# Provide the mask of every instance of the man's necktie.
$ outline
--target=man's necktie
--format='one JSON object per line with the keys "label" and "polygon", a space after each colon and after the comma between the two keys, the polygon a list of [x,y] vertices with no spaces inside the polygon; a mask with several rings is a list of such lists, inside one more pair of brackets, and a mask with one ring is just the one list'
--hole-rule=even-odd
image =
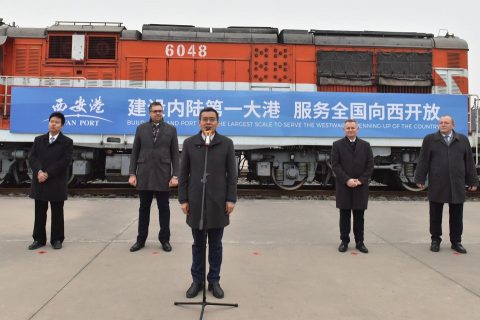
{"label": "man's necktie", "polygon": [[55,140],[54,136],[53,138],[52,136],[49,141],[50,144],[52,144]]}
{"label": "man's necktie", "polygon": [[158,124],[154,124],[152,128],[153,137],[153,141],[155,142],[157,137],[157,135],[159,131],[159,126]]}
{"label": "man's necktie", "polygon": [[450,136],[449,135],[445,135],[444,138],[445,141],[448,146],[450,142]]}

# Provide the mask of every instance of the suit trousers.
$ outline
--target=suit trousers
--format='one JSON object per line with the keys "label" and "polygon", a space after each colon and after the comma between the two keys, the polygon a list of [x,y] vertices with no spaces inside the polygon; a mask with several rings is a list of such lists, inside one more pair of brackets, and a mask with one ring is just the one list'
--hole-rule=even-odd
{"label": "suit trousers", "polygon": [[[449,234],[451,243],[458,243],[462,241],[463,225],[463,203],[455,204],[449,203],[449,228],[450,232]],[[429,211],[430,219],[430,226],[431,240],[441,242],[442,230],[442,222],[443,208],[444,204],[430,201],[429,205],[430,209]]]}
{"label": "suit trousers", "polygon": [[[52,244],[56,241],[64,242],[64,201],[50,201],[51,213],[51,230],[50,243]],[[33,239],[45,245],[47,240],[46,231],[47,214],[48,206],[48,201],[35,200],[35,217],[33,235]]]}
{"label": "suit trousers", "polygon": [[144,244],[148,237],[148,233],[150,218],[150,210],[153,198],[155,195],[159,214],[159,218],[160,230],[158,236],[158,240],[162,243],[166,242],[170,240],[170,219],[169,196],[169,191],[159,191],[139,190],[140,205],[139,210],[139,216],[138,229],[137,242]]}
{"label": "suit trousers", "polygon": [[[222,243],[224,228],[207,229],[208,245],[208,253],[209,271],[207,277],[208,283],[217,283],[220,279],[220,272],[222,261],[223,248]],[[203,257],[204,251],[203,251],[205,240],[205,235],[204,230],[192,229],[193,242],[192,249],[192,264],[191,271],[193,282],[198,283],[203,283],[205,277],[204,276],[205,268],[204,270]]]}
{"label": "suit trousers", "polygon": [[340,227],[340,237],[341,241],[349,243],[350,241],[350,235],[349,237],[351,226],[351,211],[353,214],[353,230],[356,244],[364,241],[364,210],[358,210],[340,209],[340,219],[339,223]]}

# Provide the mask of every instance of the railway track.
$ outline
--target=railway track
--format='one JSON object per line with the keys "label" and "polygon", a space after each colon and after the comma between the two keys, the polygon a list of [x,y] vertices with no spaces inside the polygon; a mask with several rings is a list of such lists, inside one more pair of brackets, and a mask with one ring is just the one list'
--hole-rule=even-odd
{"label": "railway track", "polygon": [[[310,186],[305,186],[301,189],[292,191],[281,190],[273,186],[250,185],[238,184],[238,194],[239,198],[254,199],[329,199],[334,200],[335,191],[332,189],[325,189],[314,185]],[[114,184],[101,185],[88,185],[72,188],[68,191],[70,196],[87,197],[109,197],[113,198],[118,197],[137,197],[137,192],[135,188],[126,186],[125,184]],[[383,187],[374,186],[370,188],[370,198],[381,200],[419,200],[426,199],[427,194],[425,191],[421,192],[414,192],[399,190],[393,190]],[[18,187],[0,187],[0,195],[7,196],[17,196],[28,195],[30,188],[26,186]],[[467,198],[473,200],[480,200],[480,192],[467,192]],[[177,197],[177,190],[175,187],[171,192],[172,197]]]}

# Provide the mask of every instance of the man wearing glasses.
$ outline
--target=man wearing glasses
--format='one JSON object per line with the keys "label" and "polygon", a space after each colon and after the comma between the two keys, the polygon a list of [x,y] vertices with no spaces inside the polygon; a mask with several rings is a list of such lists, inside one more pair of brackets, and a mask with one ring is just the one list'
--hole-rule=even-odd
{"label": "man wearing glasses", "polygon": [[150,217],[150,209],[153,198],[155,196],[159,213],[160,230],[158,238],[164,251],[169,252],[173,249],[170,244],[170,221],[169,192],[170,188],[178,185],[179,152],[176,128],[163,120],[163,107],[160,102],[152,102],[149,107],[150,121],[142,124],[137,127],[130,160],[129,175],[129,184],[133,186],[138,190],[140,201],[137,242],[130,248],[131,253],[143,248],[147,239]]}
{"label": "man wearing glasses", "polygon": [[[229,216],[233,211],[237,197],[237,166],[233,141],[227,137],[220,134],[215,130],[219,124],[218,113],[214,108],[208,107],[200,111],[200,132],[184,141],[183,145],[178,197],[182,210],[186,216],[187,224],[191,227],[193,239],[192,252],[192,264],[191,271],[193,282],[186,293],[186,298],[193,298],[203,289],[204,275],[205,270],[202,261],[204,244],[206,240],[204,230],[207,230],[209,271],[207,277],[209,283],[208,288],[216,298],[220,299],[224,297],[224,292],[219,284],[222,259],[222,240],[224,228],[229,224]],[[204,204],[204,218],[201,222],[202,204]],[[202,180],[204,172],[206,173],[206,181]],[[205,182],[205,193],[203,188]]]}

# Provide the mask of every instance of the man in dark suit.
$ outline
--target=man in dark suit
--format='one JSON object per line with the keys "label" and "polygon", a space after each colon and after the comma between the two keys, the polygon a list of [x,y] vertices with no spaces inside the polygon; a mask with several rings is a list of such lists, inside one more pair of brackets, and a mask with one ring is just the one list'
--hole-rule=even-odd
{"label": "man in dark suit", "polygon": [[[237,166],[234,148],[232,140],[218,133],[216,129],[219,123],[218,114],[215,109],[209,107],[202,110],[199,117],[201,132],[185,140],[183,145],[179,185],[179,200],[182,210],[186,216],[187,224],[191,227],[194,242],[192,248],[192,264],[191,271],[193,282],[186,293],[186,298],[193,298],[202,290],[204,280],[203,249],[206,240],[204,230],[207,230],[209,252],[208,259],[210,267],[207,277],[209,283],[208,289],[212,291],[215,297],[220,299],[224,297],[224,292],[219,284],[222,259],[222,240],[224,229],[229,223],[229,216],[233,211],[237,197]],[[207,174],[206,181],[202,181],[204,170]],[[202,204],[203,204],[204,218],[201,222]],[[208,149],[207,161],[205,170],[205,156]]]}
{"label": "man in dark suit", "polygon": [[159,212],[160,229],[158,238],[164,251],[169,252],[173,249],[170,244],[170,221],[169,192],[170,188],[178,184],[177,174],[179,166],[179,153],[177,135],[175,127],[163,121],[163,107],[160,102],[152,102],[149,107],[150,121],[142,124],[137,127],[131,154],[129,172],[129,184],[137,188],[140,200],[138,228],[138,235],[135,243],[130,249],[131,253],[143,248],[147,239],[150,217],[150,209],[153,198],[155,195]]}
{"label": "man in dark suit", "polygon": [[364,244],[364,212],[367,208],[368,202],[368,183],[374,168],[373,155],[372,150],[369,143],[357,137],[359,128],[356,120],[349,119],[344,122],[344,127],[345,137],[334,142],[332,148],[331,160],[332,166],[336,179],[336,207],[340,209],[340,236],[341,242],[338,248],[339,252],[345,252],[348,248],[351,219],[351,211],[353,214],[353,230],[356,243],[356,248],[363,253],[368,253],[368,250]]}
{"label": "man in dark suit", "polygon": [[439,121],[439,130],[435,133],[429,134],[424,138],[415,174],[415,181],[418,187],[424,188],[428,175],[429,185],[428,190],[431,242],[430,250],[437,253],[440,249],[442,230],[442,215],[444,202],[449,204],[449,220],[451,248],[460,253],[468,253],[461,243],[463,228],[463,204],[466,196],[465,185],[471,191],[476,191],[479,182],[469,141],[467,137],[454,131],[454,119],[450,116],[442,116]]}
{"label": "man in dark suit", "polygon": [[47,239],[45,226],[46,226],[48,203],[50,201],[51,211],[51,234],[50,243],[54,249],[61,249],[64,238],[64,201],[67,200],[67,191],[68,169],[72,160],[73,144],[73,140],[63,135],[61,131],[65,123],[65,118],[63,114],[59,112],[54,112],[49,116],[48,133],[36,137],[29,155],[29,164],[32,170],[32,180],[30,197],[35,199],[35,218],[33,234],[34,242],[27,248],[30,250],[35,250],[45,245]]}

